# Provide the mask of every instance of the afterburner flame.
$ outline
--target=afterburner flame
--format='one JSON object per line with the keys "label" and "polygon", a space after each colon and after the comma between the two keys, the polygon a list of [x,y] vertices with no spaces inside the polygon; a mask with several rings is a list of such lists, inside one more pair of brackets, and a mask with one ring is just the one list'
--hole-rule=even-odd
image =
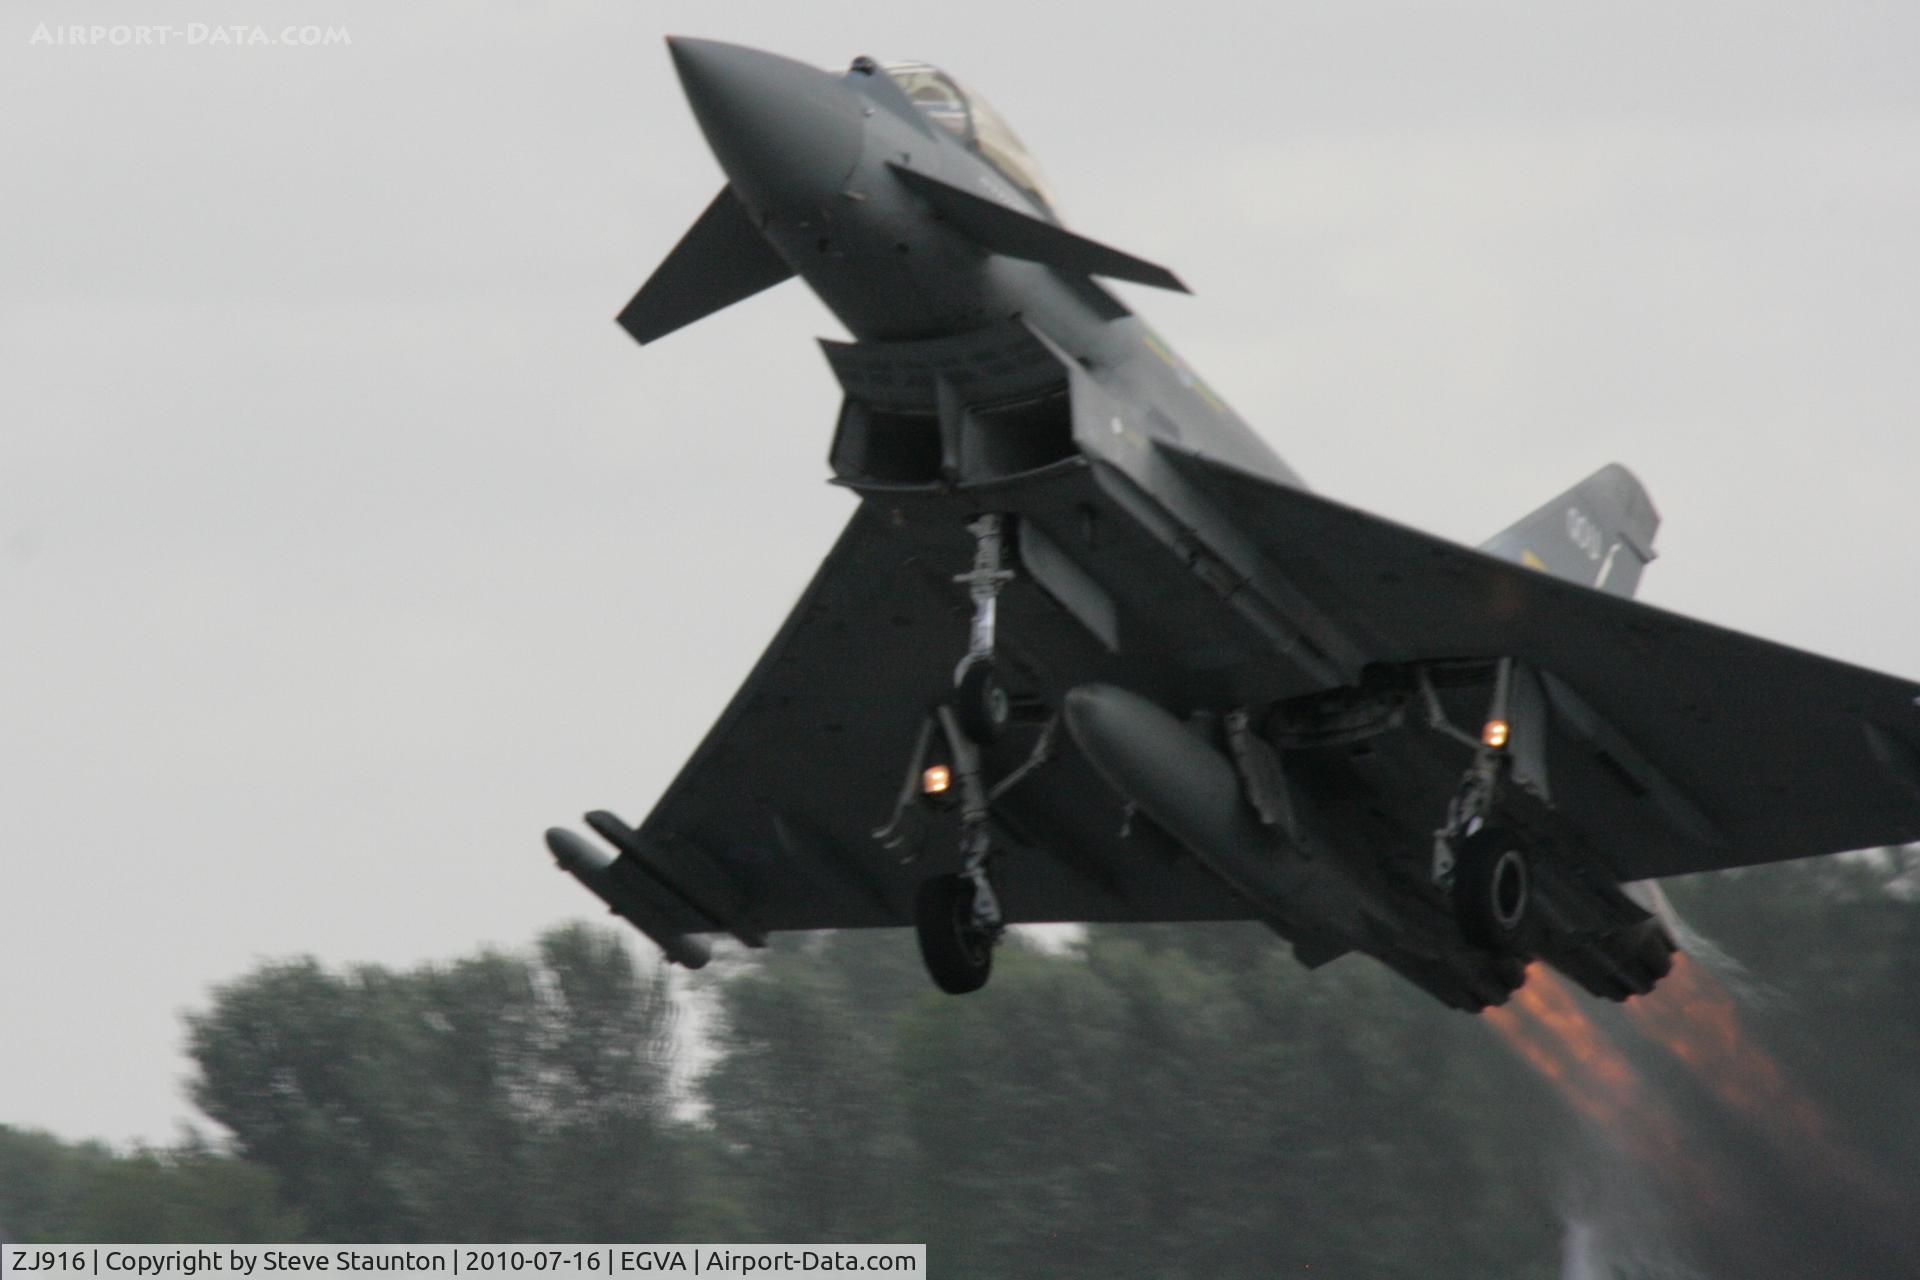
{"label": "afterburner flame", "polygon": [[1846,1179],[1870,1195],[1885,1196],[1888,1188],[1851,1153],[1832,1138],[1826,1117],[1811,1100],[1796,1092],[1776,1061],[1753,1041],[1741,1024],[1733,995],[1704,967],[1681,954],[1672,973],[1654,995],[1628,1005],[1639,1030],[1689,1068],[1720,1102],[1754,1129],[1795,1152],[1821,1160],[1832,1174]]}
{"label": "afterburner flame", "polygon": [[[1612,1147],[1634,1167],[1619,1187],[1603,1181],[1594,1195],[1632,1220],[1651,1222],[1655,1233],[1677,1230],[1676,1247],[1728,1262],[1730,1275],[1907,1275],[1920,1249],[1912,1194],[1837,1139],[1823,1112],[1795,1088],[1777,1062],[1753,1042],[1738,1016],[1735,998],[1707,969],[1683,956],[1655,994],[1629,1001],[1625,1015],[1613,1015],[1577,995],[1561,977],[1536,964],[1508,1007],[1487,1010],[1483,1017],[1567,1102],[1589,1133]],[[1642,1220],[1637,1198],[1644,1191],[1653,1192],[1656,1217]],[[1830,1270],[1807,1264],[1817,1259],[1837,1260]],[[1672,1269],[1657,1268],[1633,1274],[1675,1274]],[[1699,1080],[1700,1089],[1687,1088],[1686,1073]]]}
{"label": "afterburner flame", "polygon": [[1686,1184],[1690,1195],[1701,1201],[1717,1200],[1720,1193],[1710,1172],[1689,1155],[1680,1124],[1670,1108],[1649,1089],[1617,1044],[1591,1019],[1567,985],[1543,966],[1535,963],[1510,1006],[1488,1009],[1483,1016],[1531,1066],[1553,1085],[1570,1106],[1602,1136],[1633,1159]]}
{"label": "afterburner flame", "polygon": [[1814,1143],[1826,1141],[1826,1122],[1810,1101],[1794,1094],[1776,1062],[1743,1032],[1731,994],[1702,967],[1684,955],[1678,956],[1673,972],[1654,997],[1632,1003],[1630,1009],[1641,1031],[1693,1070],[1728,1108],[1795,1138]]}

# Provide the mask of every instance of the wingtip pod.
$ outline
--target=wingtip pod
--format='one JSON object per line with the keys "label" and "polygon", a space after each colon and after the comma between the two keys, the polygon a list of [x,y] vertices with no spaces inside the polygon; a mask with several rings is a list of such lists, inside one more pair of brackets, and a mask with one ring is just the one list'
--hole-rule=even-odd
{"label": "wingtip pod", "polygon": [[565,828],[553,827],[547,829],[544,835],[545,843],[561,869],[578,878],[584,875],[597,875],[605,872],[614,860],[611,856],[593,846],[575,833]]}
{"label": "wingtip pod", "polygon": [[557,827],[546,830],[545,841],[560,868],[607,904],[610,909],[659,946],[668,959],[689,969],[700,969],[711,960],[711,946],[703,939],[674,930],[645,901],[621,885],[611,872],[616,859],[570,830]]}

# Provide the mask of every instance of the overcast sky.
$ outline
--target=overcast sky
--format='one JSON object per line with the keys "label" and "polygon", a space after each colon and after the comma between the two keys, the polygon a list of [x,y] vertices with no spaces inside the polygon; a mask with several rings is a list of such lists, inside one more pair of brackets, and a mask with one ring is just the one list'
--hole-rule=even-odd
{"label": "overcast sky", "polygon": [[[1667,518],[1642,595],[1662,605],[1880,668],[1920,676],[1920,541],[1912,530],[1920,441],[1920,10],[1908,4],[1231,4],[1119,5],[689,3],[144,3],[9,4],[0,34],[0,896],[0,1123],[163,1142],[184,1117],[181,1013],[265,956],[405,964],[523,942],[592,904],[546,857],[540,830],[602,804],[640,818],[731,694],[851,509],[823,479],[837,392],[811,339],[839,326],[794,282],[641,351],[610,320],[721,182],[679,93],[660,36],[713,35],[840,68],[856,53],[934,60],[997,104],[1045,165],[1075,228],[1178,270],[1197,296],[1127,295],[1319,490],[1446,535],[1475,542],[1608,460],[1632,465]],[[193,23],[344,27],[349,46],[268,48],[190,42]],[[41,22],[174,25],[167,47],[36,44]]]}

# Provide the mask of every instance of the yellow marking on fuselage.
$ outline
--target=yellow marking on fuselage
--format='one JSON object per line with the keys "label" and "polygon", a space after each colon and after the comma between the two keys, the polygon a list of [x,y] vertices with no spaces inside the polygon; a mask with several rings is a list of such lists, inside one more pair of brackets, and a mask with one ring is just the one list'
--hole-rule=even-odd
{"label": "yellow marking on fuselage", "polygon": [[1227,412],[1227,407],[1213,392],[1203,379],[1193,372],[1189,366],[1157,337],[1150,329],[1143,333],[1144,344],[1176,373],[1182,384],[1196,393],[1218,412]]}
{"label": "yellow marking on fuselage", "polygon": [[1521,556],[1521,562],[1527,567],[1544,572],[1549,571],[1545,562],[1529,549],[1523,549]]}

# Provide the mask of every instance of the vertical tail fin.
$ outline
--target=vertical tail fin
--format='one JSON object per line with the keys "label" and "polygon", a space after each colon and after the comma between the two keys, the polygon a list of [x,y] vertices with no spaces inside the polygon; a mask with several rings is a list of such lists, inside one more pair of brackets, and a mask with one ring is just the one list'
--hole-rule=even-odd
{"label": "vertical tail fin", "polygon": [[1487,553],[1584,585],[1628,597],[1633,595],[1645,565],[1654,559],[1653,540],[1660,518],[1643,486],[1623,465],[1610,464],[1481,545]]}

